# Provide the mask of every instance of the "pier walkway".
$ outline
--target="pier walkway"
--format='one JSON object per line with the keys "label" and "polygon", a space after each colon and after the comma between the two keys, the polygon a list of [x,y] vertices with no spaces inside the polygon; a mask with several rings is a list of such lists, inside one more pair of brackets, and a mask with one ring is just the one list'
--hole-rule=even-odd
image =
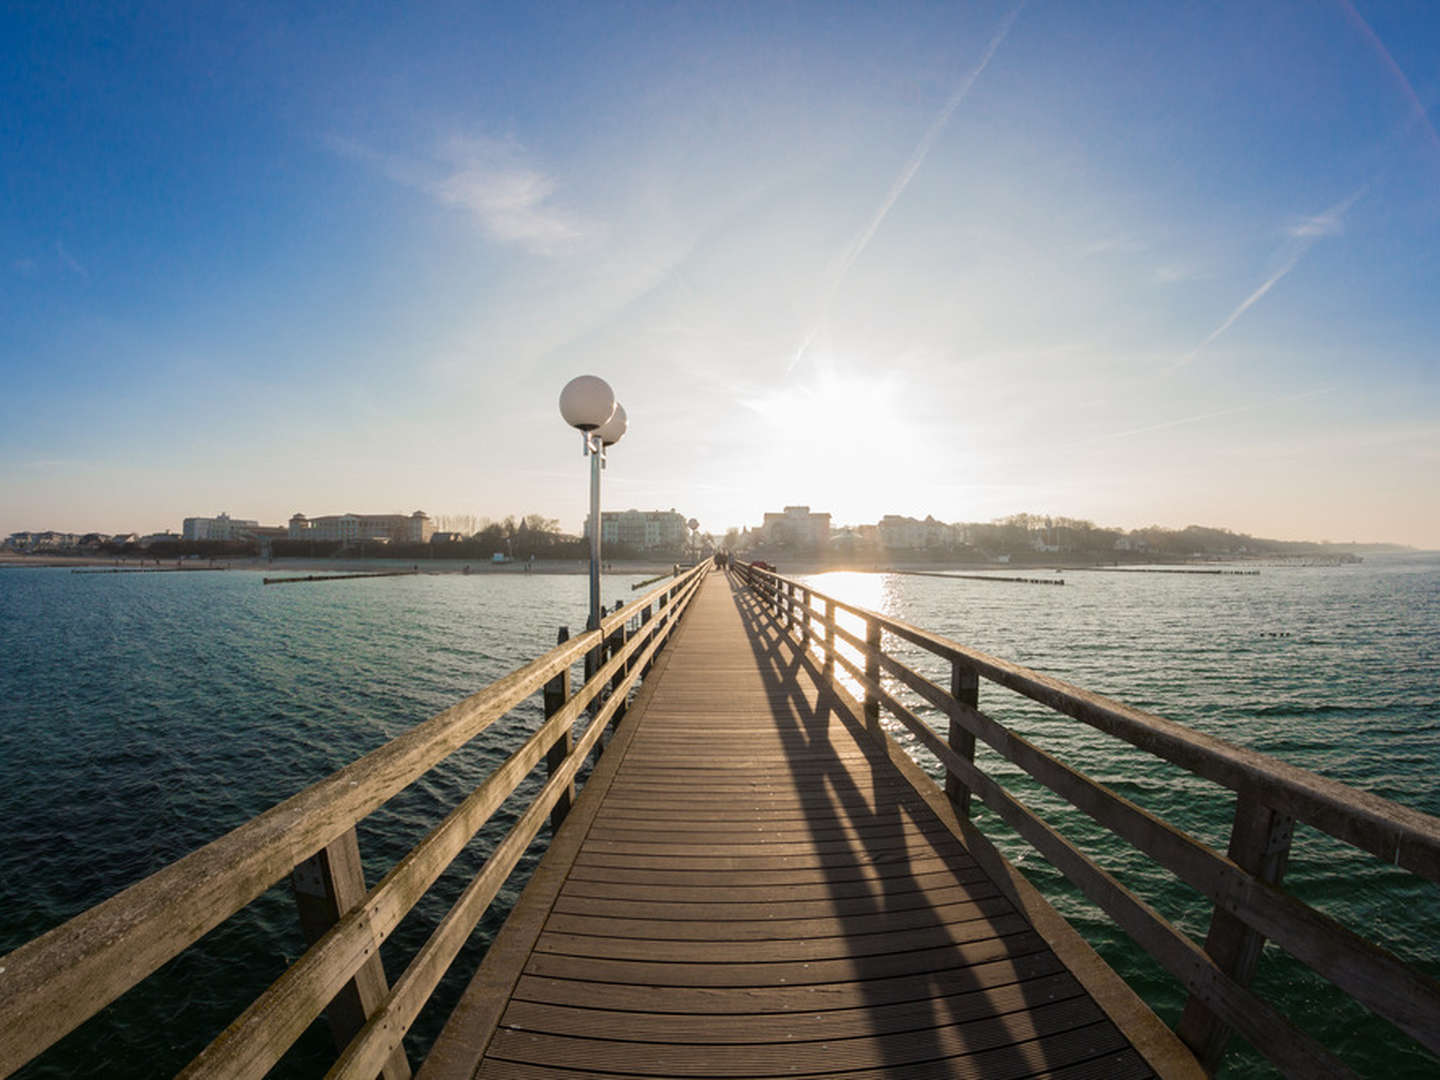
{"label": "pier walkway", "polygon": [[748,589],[718,572],[706,580],[462,1001],[422,1069],[421,1077],[572,1078],[584,1075],[670,1077],[808,1076],[885,1077],[1134,1077],[1199,1073],[1192,1056],[1037,896],[1019,892],[1002,867],[997,880],[970,855],[948,802],[916,790],[913,764],[866,733],[862,712],[835,691]]}

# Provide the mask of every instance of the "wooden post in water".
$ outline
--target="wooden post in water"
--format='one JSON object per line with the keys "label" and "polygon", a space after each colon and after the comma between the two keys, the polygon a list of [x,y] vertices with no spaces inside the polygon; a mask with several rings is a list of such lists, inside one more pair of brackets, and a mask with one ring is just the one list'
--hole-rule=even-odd
{"label": "wooden post in water", "polygon": [[[307,944],[314,944],[344,915],[363,900],[367,892],[356,832],[353,827],[320,851],[295,866],[291,878],[301,925]],[[369,1016],[380,1008],[389,993],[380,955],[373,953],[329,1004],[325,1011],[337,1050],[342,1051],[364,1026]],[[407,1080],[411,1073],[403,1048],[397,1046],[386,1062],[381,1074],[385,1080]]]}
{"label": "wooden post in water", "polygon": [[[1278,885],[1285,873],[1295,820],[1270,808],[1253,795],[1243,791],[1238,794],[1227,857],[1266,884]],[[1217,965],[1241,987],[1249,985],[1266,939],[1227,911],[1217,907],[1213,912],[1205,948]],[[1175,1033],[1190,1047],[1208,1073],[1216,1070],[1233,1032],[1194,996],[1190,995]]]}
{"label": "wooden post in water", "polygon": [[[979,675],[975,668],[952,659],[950,693],[961,705],[973,710],[978,710]],[[962,758],[973,763],[975,752],[975,735],[950,717],[947,744]],[[969,818],[971,791],[954,773],[947,770],[945,786],[946,793],[961,820]]]}
{"label": "wooden post in water", "polygon": [[[547,682],[543,691],[544,714],[547,719],[552,716],[564,706],[570,697],[570,670],[568,668]],[[573,749],[573,724],[568,727],[548,750],[546,758],[548,775],[552,775],[561,768]],[[550,821],[552,833],[558,829],[568,813],[575,794],[574,780],[559,797],[551,813]],[[562,625],[557,632],[557,645],[569,641],[568,627]]]}
{"label": "wooden post in water", "polygon": [[[868,647],[865,659],[865,678],[878,686],[880,679],[880,666],[878,654],[880,649],[882,630],[878,619],[866,618],[866,642]],[[879,719],[879,697],[875,691],[867,687],[865,693],[864,712],[867,725],[877,724]]]}

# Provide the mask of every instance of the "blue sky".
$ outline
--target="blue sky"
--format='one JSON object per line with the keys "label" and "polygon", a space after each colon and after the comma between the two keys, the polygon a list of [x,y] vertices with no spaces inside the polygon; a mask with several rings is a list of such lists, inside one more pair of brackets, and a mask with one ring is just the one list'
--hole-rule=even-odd
{"label": "blue sky", "polygon": [[1440,170],[1440,11],[1428,3],[1121,4],[1035,1],[1025,4],[133,5],[25,4],[0,15],[0,156],[0,529],[155,530],[218,511],[279,523],[295,512],[545,513],[576,529],[586,509],[585,462],[554,404],[561,385],[586,371],[609,379],[631,418],[605,476],[608,507],[677,508],[717,532],[797,501],[858,524],[891,512],[978,521],[1025,509],[1123,526],[1213,524],[1267,536],[1440,543]]}

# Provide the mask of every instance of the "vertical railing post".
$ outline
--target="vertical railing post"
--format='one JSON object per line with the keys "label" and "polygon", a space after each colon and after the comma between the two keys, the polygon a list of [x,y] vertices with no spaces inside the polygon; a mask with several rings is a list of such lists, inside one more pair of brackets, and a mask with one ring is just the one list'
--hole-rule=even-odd
{"label": "vertical railing post", "polygon": [[808,652],[811,638],[812,616],[812,594],[808,588],[802,588],[801,594],[802,598],[802,630],[801,637],[803,649]]}
{"label": "vertical railing post", "polygon": [[[866,637],[867,649],[865,657],[865,673],[867,681],[877,687],[880,682],[880,669],[879,654],[882,630],[878,620],[866,617]],[[880,703],[877,690],[868,685],[865,691],[864,712],[867,725],[878,724]]]}
{"label": "vertical railing post", "polygon": [[[648,605],[642,610],[641,617],[641,621],[642,633],[644,633],[644,627],[648,625],[652,618],[652,607]],[[642,678],[648,675],[653,661],[646,663],[642,671]]]}
{"label": "vertical railing post", "polygon": [[787,630],[793,629],[794,613],[794,585],[786,581],[783,585],[784,605],[784,624]]}
{"label": "vertical railing post", "polygon": [[[629,637],[628,623],[622,622],[611,638],[610,653],[612,657],[621,653]],[[611,681],[611,694],[626,694],[624,686],[631,664],[628,660],[619,666]],[[622,699],[613,714],[610,725],[612,729],[616,728],[625,715],[627,702]],[[615,609],[617,614],[622,605],[618,600]]]}
{"label": "vertical railing post", "polygon": [[835,643],[836,617],[834,600],[827,596],[825,600],[825,613],[824,617],[825,637],[825,656],[823,665],[826,676],[833,678],[835,665]]}
{"label": "vertical railing post", "polygon": [[[314,944],[343,916],[364,899],[367,892],[356,832],[352,827],[320,851],[295,866],[291,878],[303,933],[308,944]],[[388,987],[380,956],[377,952],[372,954],[324,1010],[338,1051],[342,1051],[364,1026],[369,1016],[382,1006],[388,994]],[[381,1074],[387,1080],[405,1080],[412,1075],[403,1048],[397,1046],[386,1062]]]}
{"label": "vertical railing post", "polygon": [[[543,692],[544,715],[547,720],[562,708],[569,701],[571,689],[571,675],[568,667],[545,684]],[[563,765],[573,750],[573,723],[568,726],[547,751],[547,774],[553,776]],[[573,779],[553,806],[550,821],[552,833],[558,829],[568,813],[575,794]],[[569,641],[568,627],[562,625],[557,632],[557,645]]]}
{"label": "vertical railing post", "polygon": [[[1228,852],[1229,859],[1264,883],[1278,885],[1285,873],[1295,819],[1277,812],[1246,792],[1238,793]],[[1266,939],[1228,912],[1217,907],[1213,912],[1205,949],[1221,970],[1242,987],[1249,985]],[[1208,1073],[1217,1069],[1233,1031],[1192,995],[1187,1001],[1176,1032],[1191,1049]]]}
{"label": "vertical railing post", "polygon": [[[584,683],[588,684],[599,669],[603,661],[603,652],[604,644],[602,640],[584,654],[583,679]],[[597,631],[599,627],[596,615],[592,613],[587,619],[586,626],[586,632]],[[591,711],[598,708],[599,703],[598,698],[592,700]],[[601,610],[603,615],[603,605]]]}
{"label": "vertical railing post", "polygon": [[[978,711],[979,674],[973,666],[952,659],[951,668],[950,693],[962,707]],[[963,820],[968,819],[970,811],[971,790],[955,773],[947,769],[945,785],[945,791],[959,818]],[[975,754],[975,735],[952,716],[949,721],[947,744],[963,759],[973,762]]]}

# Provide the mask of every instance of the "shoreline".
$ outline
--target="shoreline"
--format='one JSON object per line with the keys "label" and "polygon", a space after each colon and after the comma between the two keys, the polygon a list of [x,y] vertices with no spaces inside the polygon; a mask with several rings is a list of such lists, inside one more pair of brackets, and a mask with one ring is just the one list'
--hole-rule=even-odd
{"label": "shoreline", "polygon": [[[287,557],[264,559],[258,557],[165,559],[103,556],[26,555],[0,551],[0,568],[52,568],[150,570],[227,570],[288,573],[295,572],[317,573],[321,572],[376,573],[413,569],[421,575],[438,574],[582,575],[588,573],[588,560],[564,559],[541,559],[500,563],[459,559],[308,558],[304,557]],[[676,563],[657,560],[616,560],[605,562],[604,574],[653,576],[671,571]]]}
{"label": "shoreline", "polygon": [[[257,556],[169,559],[84,555],[28,554],[0,550],[0,570],[12,568],[218,569],[264,572],[348,573],[387,572],[412,569],[419,574],[512,574],[583,575],[588,573],[588,559],[542,559],[499,562],[445,558],[425,559],[300,557],[294,556],[266,559]],[[850,559],[778,556],[778,572],[785,576],[811,575],[832,572],[884,573],[889,572],[1054,573],[1103,570],[1141,571],[1158,566],[1254,573],[1258,567],[1343,566],[1349,561],[1312,556],[1265,556],[1205,559],[1017,559],[1007,562],[980,562],[958,559],[912,559],[882,562],[874,558]],[[604,574],[656,576],[671,571],[678,563],[660,559],[606,559]]]}

